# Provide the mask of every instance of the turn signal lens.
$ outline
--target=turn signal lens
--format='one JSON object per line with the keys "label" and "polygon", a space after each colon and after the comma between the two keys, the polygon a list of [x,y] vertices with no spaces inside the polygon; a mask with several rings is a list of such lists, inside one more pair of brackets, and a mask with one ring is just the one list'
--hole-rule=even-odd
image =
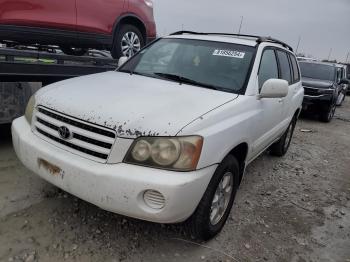
{"label": "turn signal lens", "polygon": [[35,99],[34,95],[32,96],[31,96],[27,104],[25,111],[25,117],[28,123],[31,124],[32,120],[33,114],[35,103]]}

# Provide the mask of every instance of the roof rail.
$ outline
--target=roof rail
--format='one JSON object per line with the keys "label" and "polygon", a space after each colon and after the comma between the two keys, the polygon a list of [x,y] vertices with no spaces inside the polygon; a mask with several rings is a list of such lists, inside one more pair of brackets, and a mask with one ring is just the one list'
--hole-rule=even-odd
{"label": "roof rail", "polygon": [[240,37],[253,38],[257,40],[255,41],[259,44],[263,42],[268,42],[275,43],[279,44],[293,52],[293,48],[287,44],[286,43],[274,38],[261,36],[253,35],[240,34],[228,33],[206,33],[202,32],[186,31],[178,31],[171,34],[169,35],[180,35],[185,34],[204,35],[214,35],[233,36]]}

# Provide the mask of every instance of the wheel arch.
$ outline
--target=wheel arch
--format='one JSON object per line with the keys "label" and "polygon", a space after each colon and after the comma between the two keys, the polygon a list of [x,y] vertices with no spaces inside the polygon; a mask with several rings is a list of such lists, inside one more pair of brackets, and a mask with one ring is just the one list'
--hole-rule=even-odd
{"label": "wheel arch", "polygon": [[302,109],[301,108],[297,108],[297,109],[294,114],[293,117],[293,118],[298,119]]}
{"label": "wheel arch", "polygon": [[237,160],[239,164],[240,172],[240,177],[239,179],[241,183],[241,181],[243,177],[246,164],[246,159],[248,154],[248,150],[249,148],[248,143],[244,142],[242,142],[234,147],[228,154],[231,155],[233,155]]}
{"label": "wheel arch", "polygon": [[125,14],[118,18],[113,27],[113,41],[116,36],[119,29],[121,25],[130,24],[136,26],[140,31],[141,32],[144,39],[145,44],[146,44],[147,38],[147,33],[146,26],[142,20],[142,19],[137,16],[137,15],[130,13],[126,14]]}

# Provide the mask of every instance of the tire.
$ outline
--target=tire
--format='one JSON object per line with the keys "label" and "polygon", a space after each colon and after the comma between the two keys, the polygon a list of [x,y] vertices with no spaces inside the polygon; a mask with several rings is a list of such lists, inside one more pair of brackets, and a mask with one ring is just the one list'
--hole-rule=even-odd
{"label": "tire", "polygon": [[293,118],[287,129],[282,136],[277,142],[270,146],[270,154],[272,155],[281,157],[285,155],[289,148],[293,135],[296,123],[296,117],[293,117]]}
{"label": "tire", "polygon": [[[192,238],[206,241],[212,238],[220,232],[224,225],[230,213],[239,184],[239,164],[235,157],[231,155],[228,155],[217,168],[203,196],[194,213],[186,222],[188,230]],[[218,200],[223,198],[217,196],[223,193],[219,191],[219,185],[223,185],[222,180],[226,180],[226,184],[228,183],[226,177],[230,177],[231,194],[224,198],[224,201],[216,201],[216,204],[213,203],[214,197]],[[215,217],[210,217],[216,213],[212,209],[212,205],[219,207],[220,205],[221,209],[217,208],[217,212],[222,214]]]}
{"label": "tire", "polygon": [[336,104],[337,106],[341,106],[345,99],[345,95],[346,96],[343,92],[340,92],[338,96],[337,103]]}
{"label": "tire", "polygon": [[333,119],[335,113],[336,107],[336,103],[332,103],[334,104],[329,105],[326,109],[322,110],[319,117],[320,121],[328,123]]}
{"label": "tire", "polygon": [[[133,55],[141,49],[145,44],[145,40],[143,36],[138,28],[134,26],[129,24],[124,24],[126,25],[121,25],[115,36],[112,46],[111,50],[111,54],[114,59],[118,59],[123,56],[131,57]],[[128,42],[128,41],[132,41],[133,42]]]}
{"label": "tire", "polygon": [[78,56],[82,56],[86,54],[87,53],[87,49],[83,48],[76,48],[64,46],[60,46],[60,48],[62,51],[64,53],[68,55]]}

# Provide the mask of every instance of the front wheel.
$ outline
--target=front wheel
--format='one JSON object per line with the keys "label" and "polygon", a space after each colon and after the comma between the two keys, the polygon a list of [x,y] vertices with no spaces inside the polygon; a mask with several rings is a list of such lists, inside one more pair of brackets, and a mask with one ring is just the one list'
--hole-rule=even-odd
{"label": "front wheel", "polygon": [[333,118],[335,113],[336,107],[336,103],[334,103],[332,104],[322,111],[319,117],[320,121],[329,123]]}
{"label": "front wheel", "polygon": [[293,135],[296,123],[296,117],[294,117],[289,125],[287,129],[280,139],[270,147],[270,153],[271,155],[280,156],[280,157],[285,155],[289,148]]}
{"label": "front wheel", "polygon": [[145,44],[145,40],[139,29],[133,25],[125,24],[126,25],[121,25],[119,29],[116,34],[111,50],[111,54],[113,58],[118,59],[123,56],[130,57],[132,56],[140,50]]}
{"label": "front wheel", "polygon": [[239,184],[239,164],[235,157],[229,154],[221,163],[216,170],[204,194],[193,215],[188,219],[187,224],[190,233],[193,238],[206,241],[212,238],[220,232],[224,225],[230,213],[233,203]]}
{"label": "front wheel", "polygon": [[340,93],[338,96],[338,98],[336,104],[337,106],[341,106],[343,102],[345,99],[345,93],[341,92]]}

